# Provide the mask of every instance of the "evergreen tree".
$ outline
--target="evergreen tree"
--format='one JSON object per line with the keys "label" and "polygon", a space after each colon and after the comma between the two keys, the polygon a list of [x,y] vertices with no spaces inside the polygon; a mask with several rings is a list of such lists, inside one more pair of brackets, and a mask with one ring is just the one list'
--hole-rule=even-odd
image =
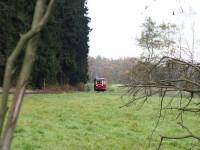
{"label": "evergreen tree", "polygon": [[[57,2],[56,7],[54,15],[48,25],[45,29],[41,34],[41,43],[39,48],[38,53],[31,77],[31,86],[38,88],[42,88],[44,83],[49,85],[54,84],[76,84],[81,82],[85,83],[87,80],[87,71],[88,65],[87,61],[88,53],[88,36],[90,29],[88,26],[90,20],[87,16],[86,0],[61,0]],[[1,26],[0,31],[1,38],[0,39],[0,85],[2,85],[2,81],[5,64],[7,57],[10,53],[9,49],[10,51],[15,46],[16,42],[19,39],[20,33],[26,32],[31,23],[35,0],[30,2],[23,0],[9,0],[4,2],[0,2],[1,9],[0,12],[0,22]],[[17,74],[19,69],[18,64],[14,73]],[[21,63],[19,58],[17,64]]]}

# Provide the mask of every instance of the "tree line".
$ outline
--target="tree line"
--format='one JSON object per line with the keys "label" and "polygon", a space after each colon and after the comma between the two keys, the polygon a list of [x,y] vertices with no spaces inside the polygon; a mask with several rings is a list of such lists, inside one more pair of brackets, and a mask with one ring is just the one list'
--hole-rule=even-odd
{"label": "tree line", "polygon": [[111,59],[99,56],[95,57],[97,58],[91,57],[90,56],[88,62],[89,68],[88,73],[90,82],[94,82],[93,81],[95,77],[104,77],[110,83],[127,83],[130,79],[131,75],[131,71],[134,67],[136,65],[137,59],[132,57],[126,58]]}
{"label": "tree line", "polygon": [[[87,60],[88,56],[88,35],[90,31],[88,24],[90,19],[87,15],[88,10],[86,6],[86,0],[58,0],[55,6],[55,10],[51,19],[47,26],[41,33],[41,39],[39,44],[38,53],[33,69],[30,80],[30,85],[35,88],[41,88],[45,85],[49,85],[56,84],[60,85],[69,84],[85,83],[88,78],[87,74],[88,66]],[[0,4],[0,22],[1,26],[0,31],[0,86],[2,86],[3,76],[5,68],[6,61],[8,57],[11,53],[17,42],[20,37],[20,33],[25,33],[31,25],[33,10],[34,12],[35,1],[31,1],[19,0],[16,1],[10,0],[6,1],[1,1]],[[22,59],[18,59],[15,65],[15,69],[13,71],[14,77],[19,74],[20,67],[22,63]],[[16,80],[18,79],[14,78],[11,84],[16,85]],[[22,54],[20,57],[21,58],[25,57]]]}

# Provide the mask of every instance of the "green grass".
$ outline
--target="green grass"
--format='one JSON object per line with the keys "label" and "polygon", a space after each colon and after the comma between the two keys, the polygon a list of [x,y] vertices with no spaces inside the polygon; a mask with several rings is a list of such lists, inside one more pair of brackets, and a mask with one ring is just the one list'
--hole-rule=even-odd
{"label": "green grass", "polygon": [[[120,99],[120,94],[114,94],[110,92],[85,92],[81,93],[52,94],[44,95],[30,95],[26,97],[24,103],[15,134],[12,149],[15,150],[125,150],[143,150],[147,149],[149,141],[148,138],[155,125],[159,110],[158,100],[155,96],[151,103],[144,105],[142,109],[137,109],[137,106],[126,107],[119,109],[119,106],[123,105],[124,101]],[[158,134],[178,135],[182,133],[180,128],[172,121],[175,116],[173,113],[169,113],[167,118],[160,125],[152,140],[151,149],[155,149],[159,142],[159,138]],[[172,150],[180,150],[190,146],[193,140],[185,140],[183,141],[167,141],[163,143],[162,149],[165,150],[171,149]],[[186,115],[185,122],[191,126],[197,134],[199,131],[199,124],[198,120],[194,123],[193,121],[196,116]]]}

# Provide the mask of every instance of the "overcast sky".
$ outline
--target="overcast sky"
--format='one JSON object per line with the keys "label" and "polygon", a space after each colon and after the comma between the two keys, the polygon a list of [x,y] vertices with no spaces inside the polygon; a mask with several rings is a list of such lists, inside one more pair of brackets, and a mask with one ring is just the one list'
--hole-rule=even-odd
{"label": "overcast sky", "polygon": [[[95,57],[99,55],[109,58],[130,57],[136,57],[140,56],[141,50],[137,45],[136,38],[140,35],[141,29],[140,27],[146,17],[149,16],[153,18],[156,22],[160,23],[164,21],[167,22],[171,22],[175,23],[179,25],[184,25],[187,30],[184,34],[190,35],[191,24],[194,24],[196,33],[199,28],[200,28],[198,20],[200,20],[200,0],[136,0],[88,0],[89,16],[91,19],[90,27],[92,28],[90,35],[90,40],[89,44],[90,48],[89,55]],[[197,37],[200,35],[196,34],[194,35]],[[172,15],[174,10],[175,15]]]}

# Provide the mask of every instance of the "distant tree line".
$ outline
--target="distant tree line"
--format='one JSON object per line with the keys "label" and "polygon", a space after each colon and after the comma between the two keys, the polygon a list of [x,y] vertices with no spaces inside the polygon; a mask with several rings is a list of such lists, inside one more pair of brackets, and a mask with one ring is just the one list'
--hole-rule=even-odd
{"label": "distant tree line", "polygon": [[89,69],[88,73],[90,81],[91,82],[93,82],[93,79],[96,77],[104,77],[110,83],[127,83],[128,80],[129,82],[131,75],[131,71],[136,64],[137,60],[136,58],[128,58],[110,59],[104,57],[98,56],[96,58],[92,57],[89,57],[89,62],[88,60],[89,65]]}
{"label": "distant tree line", "polygon": [[[86,0],[59,0],[57,2],[55,11],[51,20],[47,26],[41,34],[41,42],[46,44],[41,44],[38,50],[38,53],[31,77],[31,81],[30,86],[37,88],[42,88],[44,83],[47,85],[56,84],[62,85],[67,84],[71,84],[84,83],[87,81],[88,77],[87,73],[88,69],[88,65],[87,61],[88,55],[88,36],[90,29],[88,25],[90,18],[88,18],[87,13]],[[1,24],[0,33],[0,86],[2,86],[3,75],[4,73],[6,60],[11,52],[20,36],[20,33],[23,33],[27,31],[31,24],[32,16],[34,9],[35,1],[17,0],[9,0],[7,1],[1,1],[0,4],[0,26]],[[17,60],[16,67],[13,71],[13,74],[18,74],[19,67],[21,63],[21,59]],[[14,85],[16,82],[16,78],[12,81]],[[22,54],[21,58],[25,57]]]}

